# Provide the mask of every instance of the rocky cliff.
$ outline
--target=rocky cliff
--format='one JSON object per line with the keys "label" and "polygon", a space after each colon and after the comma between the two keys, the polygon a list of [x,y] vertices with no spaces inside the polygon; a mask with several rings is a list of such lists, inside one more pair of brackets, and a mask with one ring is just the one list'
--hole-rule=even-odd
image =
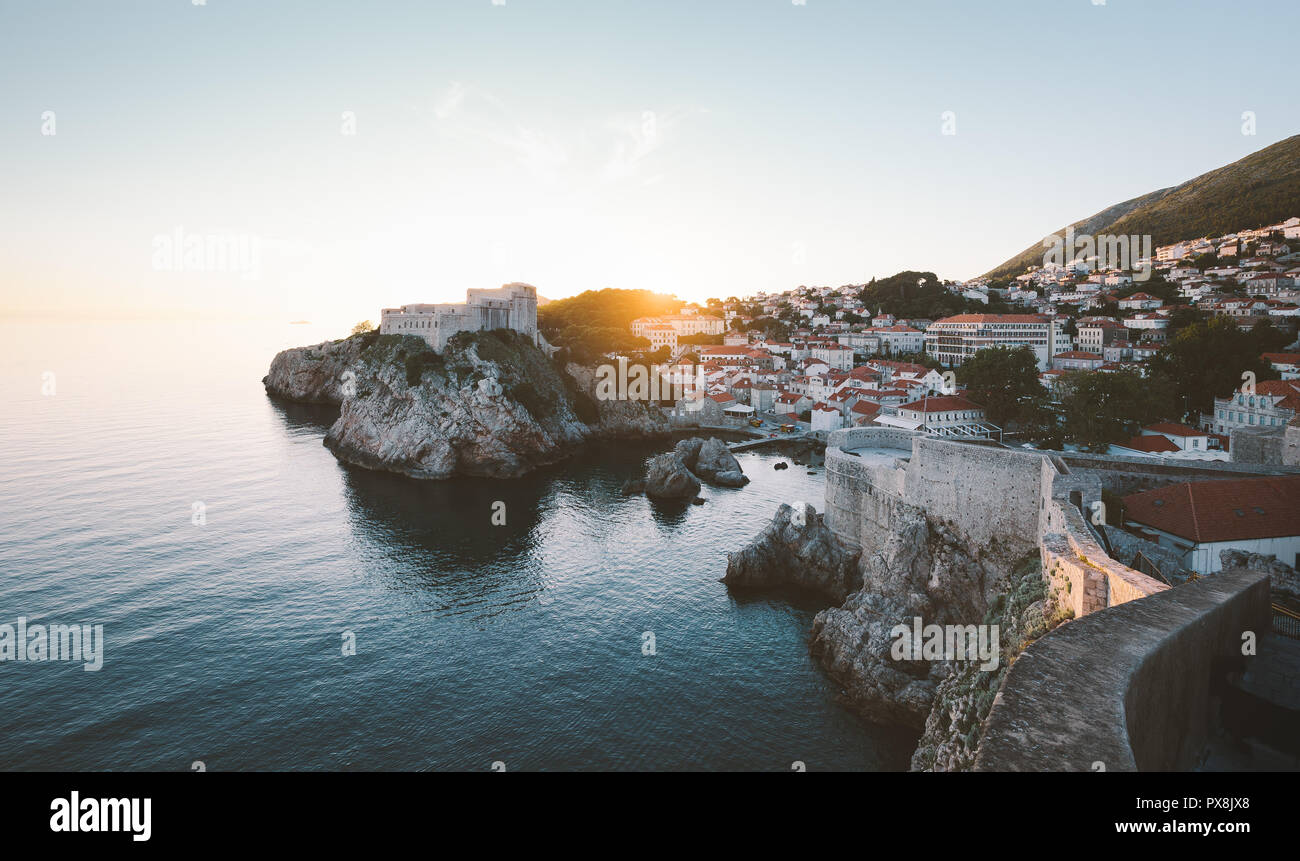
{"label": "rocky cliff", "polygon": [[728,554],[727,570],[722,582],[738,587],[761,588],[787,584],[817,592],[838,603],[863,585],[857,566],[857,553],[845,549],[824,524],[813,506],[806,503],[781,504],[772,520],[750,544],[738,552]]}
{"label": "rocky cliff", "polygon": [[[972,764],[980,729],[1006,667],[1026,642],[1061,620],[1049,601],[1036,558],[1017,558],[1006,547],[973,544],[950,524],[906,503],[894,502],[888,514],[889,529],[881,528],[859,554],[843,545],[823,525],[810,505],[799,519],[809,526],[793,527],[791,506],[783,505],[768,528],[740,552],[730,554],[725,582],[757,586],[789,584],[815,588],[835,603],[815,616],[809,648],[831,677],[841,685],[846,702],[868,721],[912,728],[922,734],[913,769],[962,769]],[[899,660],[893,655],[895,625],[911,625],[916,616],[926,625],[999,625],[1001,664],[991,671],[961,660]]]}
{"label": "rocky cliff", "polygon": [[945,522],[928,517],[923,510],[900,502],[894,505],[891,531],[882,531],[875,543],[864,548],[859,560],[862,587],[840,605],[819,612],[813,623],[811,649],[830,675],[840,682],[851,705],[869,720],[921,728],[929,714],[939,684],[953,671],[950,662],[926,660],[904,661],[893,659],[891,629],[920,617],[925,625],[980,624],[1015,563],[993,547],[973,545]]}
{"label": "rocky cliff", "polygon": [[420,338],[372,333],[279,353],[263,381],[269,394],[294,401],[339,404],[340,414],[323,441],[339,459],[356,465],[423,478],[445,478],[455,475],[513,477],[568,457],[582,443],[598,439],[667,437],[671,431],[667,418],[657,406],[643,402],[601,401],[594,397],[594,372],[574,366],[561,370],[527,338],[509,330],[457,335],[442,353],[434,351]]}

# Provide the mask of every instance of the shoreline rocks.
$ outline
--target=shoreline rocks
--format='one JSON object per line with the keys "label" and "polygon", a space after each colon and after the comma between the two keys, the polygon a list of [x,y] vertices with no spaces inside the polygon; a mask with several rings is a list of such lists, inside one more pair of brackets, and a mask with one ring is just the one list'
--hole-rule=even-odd
{"label": "shoreline rocks", "polygon": [[863,586],[857,565],[858,554],[843,547],[825,525],[813,506],[805,503],[781,504],[771,521],[758,536],[738,552],[729,553],[726,574],[721,580],[730,586],[760,588],[790,585],[816,592],[838,603]]}
{"label": "shoreline rocks", "polygon": [[[694,497],[703,482],[718,486],[738,488],[749,484],[749,478],[744,475],[739,463],[724,442],[716,438],[691,437],[677,442],[673,450],[652,458],[647,464],[646,478],[642,483],[648,497],[662,499]],[[638,483],[629,480],[624,486],[626,492]]]}
{"label": "shoreline rocks", "polygon": [[656,456],[649,461],[644,485],[646,495],[653,499],[694,499],[701,488],[701,482],[687,467],[680,454],[675,450]]}
{"label": "shoreline rocks", "polygon": [[[842,688],[844,701],[865,720],[923,733],[924,752],[913,757],[913,769],[961,768],[973,760],[981,726],[997,687],[991,674],[961,661],[894,658],[895,628],[920,617],[925,625],[980,625],[992,619],[1013,633],[1030,632],[1033,637],[1061,620],[1053,607],[1045,612],[1037,558],[1013,559],[1004,548],[975,546],[946,522],[929,517],[924,510],[896,501],[881,516],[875,535],[865,535],[861,552],[842,543],[809,505],[782,505],[764,531],[740,551],[729,555],[724,584],[765,588],[793,585],[814,590],[833,603],[816,614],[810,636],[810,654]],[[961,714],[953,718],[945,711],[960,698]],[[1012,638],[1006,648],[1018,650],[1020,639]]]}
{"label": "shoreline rocks", "polygon": [[339,460],[362,467],[434,480],[460,475],[509,478],[567,459],[585,443],[594,440],[667,438],[672,432],[667,418],[654,403],[598,400],[594,396],[594,374],[573,364],[562,370],[525,336],[505,330],[458,334],[440,354],[416,337],[372,333],[277,353],[263,382],[269,395],[297,402],[337,404],[341,412],[322,442]]}

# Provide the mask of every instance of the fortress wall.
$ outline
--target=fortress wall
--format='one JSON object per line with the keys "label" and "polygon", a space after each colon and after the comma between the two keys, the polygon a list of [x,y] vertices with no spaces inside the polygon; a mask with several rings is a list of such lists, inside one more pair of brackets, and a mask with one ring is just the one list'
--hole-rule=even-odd
{"label": "fortress wall", "polygon": [[1210,684],[1216,658],[1240,653],[1241,632],[1269,630],[1269,583],[1267,573],[1235,570],[1113,607],[1061,626],[1029,646],[1012,665],[988,717],[975,766],[976,771],[1093,771],[1175,770],[1193,768],[1206,740]]}
{"label": "fortress wall", "polygon": [[[858,428],[834,431],[830,434],[826,452],[825,522],[841,541],[855,547],[869,547],[879,544],[892,529],[903,497],[907,455],[911,452],[912,432],[895,429]],[[847,451],[856,448],[897,452],[897,458],[872,453],[852,454]]]}
{"label": "fortress wall", "polygon": [[[834,431],[828,440],[825,521],[839,539],[854,547],[869,548],[884,544],[905,507],[914,507],[955,527],[976,548],[996,544],[1000,552],[1012,557],[1038,552],[1049,584],[1077,617],[1165,590],[1169,587],[1110,558],[1094,537],[1078,506],[1089,512],[1113,471],[1098,468],[1106,460],[1048,455],[1044,453],[940,439],[898,429],[860,428]],[[1138,459],[1138,464],[1162,478],[1165,465]],[[1175,475],[1186,471],[1181,467],[1173,467]]]}
{"label": "fortress wall", "polygon": [[985,545],[996,542],[1023,556],[1036,548],[1042,492],[1042,455],[1031,452],[919,436],[913,443],[913,456],[908,466],[904,495],[907,503],[925,509],[928,515],[953,523],[976,545]]}
{"label": "fortress wall", "polygon": [[1230,449],[1233,462],[1267,465],[1279,465],[1283,464],[1284,428],[1275,428],[1269,433],[1256,428],[1233,428],[1230,434]]}
{"label": "fortress wall", "polygon": [[1240,463],[1216,461],[1173,461],[1166,459],[1129,456],[1097,455],[1078,452],[1063,452],[1058,456],[1074,474],[1093,473],[1100,479],[1103,487],[1121,495],[1143,491],[1183,482],[1240,478],[1264,474],[1292,474],[1300,472],[1296,467],[1277,464]]}
{"label": "fortress wall", "polygon": [[1059,603],[1072,609],[1075,619],[1106,608],[1108,597],[1107,581],[1103,572],[1086,564],[1071,547],[1066,535],[1060,534],[1045,535],[1040,545],[1040,555],[1044,574],[1048,580],[1050,589],[1057,594]]}

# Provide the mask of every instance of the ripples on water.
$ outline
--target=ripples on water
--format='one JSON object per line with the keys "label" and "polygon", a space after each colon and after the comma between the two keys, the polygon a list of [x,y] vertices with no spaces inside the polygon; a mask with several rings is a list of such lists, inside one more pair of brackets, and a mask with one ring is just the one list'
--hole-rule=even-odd
{"label": "ripples on water", "polygon": [[[717,582],[732,551],[757,534],[781,501],[808,500],[821,507],[823,476],[771,469],[775,456],[741,456],[752,483],[742,490],[704,489],[705,506],[658,506],[618,490],[660,446],[609,444],[522,479],[425,482],[341,466],[320,443],[333,411],[271,402],[259,383],[276,349],[324,340],[332,333],[288,325],[6,322],[0,328],[5,357],[0,386],[6,409],[0,419],[0,622],[103,624],[108,645],[101,672],[66,663],[0,663],[0,768],[187,770],[195,759],[214,769],[486,769],[499,759],[510,769],[787,769],[798,759],[811,770],[904,768],[910,747],[905,735],[862,724],[836,702],[837,690],[810,660],[805,642],[817,605],[781,597],[739,599]],[[343,631],[356,633],[357,655],[340,655]],[[506,526],[490,526],[492,504],[506,503]],[[654,632],[657,655],[642,655],[642,634]],[[56,395],[40,394],[45,371],[55,373]],[[206,526],[190,523],[195,501],[206,506]]]}

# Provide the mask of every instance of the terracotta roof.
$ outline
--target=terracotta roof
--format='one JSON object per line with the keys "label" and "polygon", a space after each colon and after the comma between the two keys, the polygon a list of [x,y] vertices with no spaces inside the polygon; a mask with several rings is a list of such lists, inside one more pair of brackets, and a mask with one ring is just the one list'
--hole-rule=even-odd
{"label": "terracotta roof", "polygon": [[927,413],[964,410],[982,410],[983,407],[961,396],[937,396],[901,405],[899,409],[922,411]]}
{"label": "terracotta roof", "polygon": [[1300,411],[1300,381],[1270,380],[1256,383],[1256,394],[1281,398],[1274,406]]}
{"label": "terracotta roof", "polygon": [[1183,424],[1168,422],[1163,422],[1144,427],[1143,430],[1152,432],[1157,434],[1182,436],[1206,436],[1205,432]]}
{"label": "terracotta roof", "polygon": [[1178,446],[1162,435],[1132,437],[1128,442],[1119,445],[1124,448],[1147,452],[1175,452],[1180,450]]}
{"label": "terracotta roof", "polygon": [[880,412],[881,405],[865,400],[860,400],[851,407],[850,411],[860,415],[872,416]]}
{"label": "terracotta roof", "polygon": [[1053,358],[1078,359],[1086,359],[1101,360],[1104,356],[1097,354],[1084,351],[1067,351],[1055,355]]}
{"label": "terracotta roof", "polygon": [[948,323],[1044,323],[1048,322],[1046,317],[1039,315],[1008,315],[986,314],[963,314],[939,319],[935,324]]}
{"label": "terracotta roof", "polygon": [[1300,535],[1300,476],[1269,476],[1234,480],[1190,482],[1124,496],[1127,519],[1200,543],[1249,540]]}

